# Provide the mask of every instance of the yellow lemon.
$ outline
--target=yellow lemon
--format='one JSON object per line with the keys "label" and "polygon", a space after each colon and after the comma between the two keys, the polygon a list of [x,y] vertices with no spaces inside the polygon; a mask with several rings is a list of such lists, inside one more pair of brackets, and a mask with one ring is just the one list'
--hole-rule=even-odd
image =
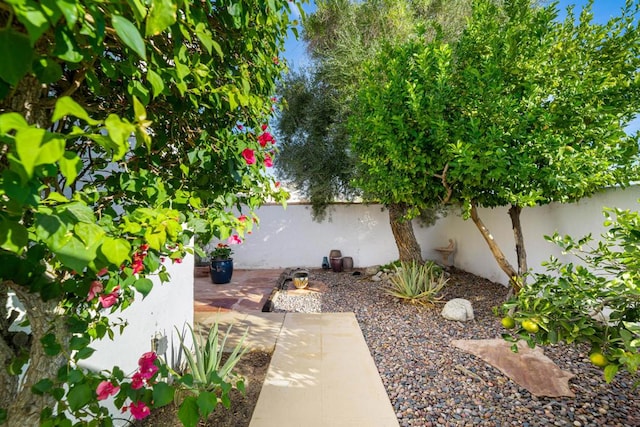
{"label": "yellow lemon", "polygon": [[537,323],[531,320],[524,320],[522,323],[522,327],[528,332],[534,334],[538,332],[539,331],[539,327]]}
{"label": "yellow lemon", "polygon": [[501,319],[502,326],[507,329],[513,329],[515,326],[515,321],[513,318],[509,317],[505,317]]}
{"label": "yellow lemon", "polygon": [[608,362],[607,358],[601,353],[599,352],[595,352],[590,354],[589,358],[592,364],[599,367],[603,367],[607,366],[609,362]]}

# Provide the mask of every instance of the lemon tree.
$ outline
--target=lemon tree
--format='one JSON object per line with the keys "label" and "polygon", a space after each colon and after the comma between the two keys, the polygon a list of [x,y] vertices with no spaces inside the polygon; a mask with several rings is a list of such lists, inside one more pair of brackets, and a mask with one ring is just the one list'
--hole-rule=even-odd
{"label": "lemon tree", "polygon": [[589,359],[594,365],[603,368],[605,379],[609,382],[621,368],[636,376],[640,365],[640,213],[635,211],[605,208],[607,232],[597,241],[589,235],[577,240],[569,236],[552,235],[546,238],[581,260],[584,265],[564,264],[553,258],[545,264],[549,272],[535,275],[532,283],[523,288],[517,297],[503,305],[504,313],[510,313],[521,325],[514,333],[504,335],[508,340],[525,339],[530,345],[562,343],[586,343],[591,347]]}

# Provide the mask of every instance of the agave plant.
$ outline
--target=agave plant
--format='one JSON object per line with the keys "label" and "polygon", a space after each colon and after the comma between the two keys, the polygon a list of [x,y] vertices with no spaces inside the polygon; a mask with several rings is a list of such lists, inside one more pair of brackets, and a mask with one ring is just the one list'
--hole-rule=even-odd
{"label": "agave plant", "polygon": [[439,293],[447,283],[449,279],[444,276],[442,269],[432,262],[420,263],[413,261],[411,262],[402,262],[399,267],[396,267],[396,274],[392,276],[384,289],[387,294],[416,304],[427,305],[431,305],[441,300]]}
{"label": "agave plant", "polygon": [[[248,332],[246,329],[238,343],[227,357],[224,363],[222,363],[227,340],[232,328],[231,324],[221,338],[218,320],[211,328],[205,339],[195,332],[191,326],[187,324],[191,337],[193,349],[187,346],[185,337],[180,333],[180,343],[182,351],[185,355],[187,371],[182,382],[191,390],[197,393],[204,392],[222,391],[222,400],[225,404],[225,397],[231,386],[231,382],[238,378],[233,372],[233,369],[248,349],[243,345]],[[235,385],[241,392],[244,388],[244,384],[239,378]]]}

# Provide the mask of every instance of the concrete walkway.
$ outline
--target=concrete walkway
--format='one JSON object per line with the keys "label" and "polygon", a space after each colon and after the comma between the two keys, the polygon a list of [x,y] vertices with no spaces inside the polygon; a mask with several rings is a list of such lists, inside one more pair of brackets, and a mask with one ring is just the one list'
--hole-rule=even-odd
{"label": "concrete walkway", "polygon": [[[234,325],[226,344],[229,352],[248,328],[249,332],[244,343],[249,349],[272,352],[271,362],[249,427],[395,427],[399,425],[391,404],[354,314],[350,313],[273,313],[260,311],[280,273],[272,270],[236,271],[229,285],[211,285],[206,276],[196,277],[195,300],[195,328],[206,334],[216,319],[225,333],[228,325]],[[322,291],[322,284],[318,284],[318,291]]]}
{"label": "concrete walkway", "polygon": [[334,427],[351,426],[374,427],[398,426],[398,422],[354,314],[350,313],[323,313],[315,314],[287,313],[285,317],[260,396],[249,427]]}

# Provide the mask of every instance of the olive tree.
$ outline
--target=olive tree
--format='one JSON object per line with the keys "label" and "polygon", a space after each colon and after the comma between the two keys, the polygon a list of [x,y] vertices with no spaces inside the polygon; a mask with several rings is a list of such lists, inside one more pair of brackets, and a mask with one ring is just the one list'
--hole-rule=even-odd
{"label": "olive tree", "polygon": [[[293,175],[281,175],[292,179],[299,188],[313,188],[322,198],[311,200],[316,211],[317,202],[324,204],[336,197],[353,192],[364,195],[366,201],[383,203],[389,209],[390,221],[401,260],[421,260],[421,250],[413,232],[411,219],[420,213],[430,224],[435,217],[432,210],[424,211],[424,207],[434,205],[433,201],[438,199],[439,188],[427,196],[427,201],[419,201],[417,194],[423,184],[419,181],[404,201],[400,190],[392,199],[384,193],[388,190],[372,191],[375,183],[366,181],[381,170],[366,170],[370,160],[377,155],[384,157],[380,162],[389,162],[388,157],[396,153],[381,153],[382,146],[378,145],[375,153],[365,153],[370,134],[360,125],[358,130],[347,125],[361,119],[368,123],[369,118],[362,114],[362,100],[356,100],[356,95],[363,86],[375,87],[376,81],[372,79],[372,70],[362,72],[376,60],[382,46],[401,44],[417,36],[427,41],[438,37],[442,40],[456,40],[464,26],[465,18],[470,12],[471,0],[442,1],[438,0],[405,1],[401,0],[380,0],[361,2],[353,2],[346,0],[317,1],[318,10],[305,21],[304,34],[315,69],[306,83],[304,98],[317,110],[322,106],[322,114],[309,115],[303,103],[289,104],[289,113],[282,116],[277,126],[283,135],[287,135],[286,129],[300,126],[306,130],[284,146],[279,169]],[[312,151],[318,159],[341,159],[336,163],[320,161],[309,168],[307,158],[298,154],[299,150]],[[341,184],[355,172],[364,174],[348,187]],[[420,171],[412,171],[405,179],[413,179],[420,175]],[[386,59],[390,54],[388,46],[379,54]],[[312,128],[319,130],[323,137],[318,138],[318,133],[305,131]],[[289,91],[303,87],[298,80]],[[381,81],[388,82],[387,76],[376,76]],[[344,140],[357,141],[352,148]],[[402,171],[396,170],[394,174],[398,176]]]}

